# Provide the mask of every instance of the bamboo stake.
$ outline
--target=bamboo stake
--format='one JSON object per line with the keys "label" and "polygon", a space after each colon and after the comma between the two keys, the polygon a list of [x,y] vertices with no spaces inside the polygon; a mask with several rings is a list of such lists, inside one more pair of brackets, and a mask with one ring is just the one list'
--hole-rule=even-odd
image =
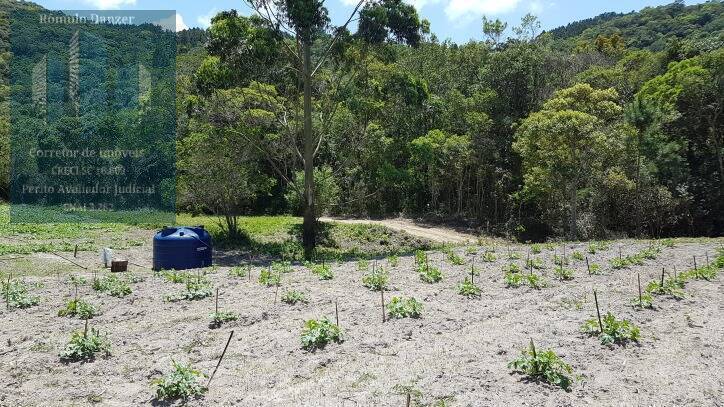
{"label": "bamboo stake", "polygon": [[696,256],[693,256],[694,269],[696,272],[697,268]]}
{"label": "bamboo stake", "polygon": [[665,268],[662,267],[662,268],[661,280],[660,285],[662,289],[664,285],[665,269]]}
{"label": "bamboo stake", "polygon": [[638,290],[639,298],[639,304],[643,309],[642,302],[642,291],[640,277],[640,273],[637,273]]}
{"label": "bamboo stake", "polygon": [[83,337],[86,338],[87,338],[88,326],[88,318],[86,318],[85,321],[84,332]]}
{"label": "bamboo stake", "polygon": [[603,332],[603,327],[601,318],[599,305],[597,297],[597,293],[595,289],[593,291],[597,314],[598,321],[601,335]]}
{"label": "bamboo stake", "polygon": [[380,290],[381,294],[381,300],[382,316],[382,320],[384,324],[386,321],[385,305],[384,294],[384,288],[383,288]]}
{"label": "bamboo stake", "polygon": [[74,250],[74,258],[77,258],[78,248],[78,244],[76,244]]}
{"label": "bamboo stake", "polygon": [[233,329],[230,333],[229,337],[223,351],[215,368],[213,372],[209,378],[209,380],[206,387],[209,388],[212,380],[214,377],[223,359],[228,348],[234,333]]}
{"label": "bamboo stake", "polygon": [[340,325],[339,320],[338,303],[338,302],[335,298],[335,310],[336,324],[339,328]]}
{"label": "bamboo stake", "polygon": [[586,259],[586,264],[587,270],[589,275],[591,275],[591,271],[588,257],[586,255],[585,261]]}

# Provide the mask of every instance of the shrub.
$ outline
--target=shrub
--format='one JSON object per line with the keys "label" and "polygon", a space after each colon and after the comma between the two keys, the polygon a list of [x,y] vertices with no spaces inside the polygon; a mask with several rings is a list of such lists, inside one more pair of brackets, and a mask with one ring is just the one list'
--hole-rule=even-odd
{"label": "shrub", "polygon": [[281,298],[282,302],[293,305],[299,303],[307,303],[308,301],[306,295],[302,292],[294,290],[289,290],[284,293]]}
{"label": "shrub", "polygon": [[562,281],[572,280],[573,278],[573,270],[566,268],[562,266],[559,266],[554,269],[554,273],[557,278]]}
{"label": "shrub", "polygon": [[340,343],[342,340],[342,333],[340,328],[336,325],[331,323],[326,317],[320,320],[307,320],[302,331],[301,336],[302,347],[307,350],[311,351],[324,348],[329,342],[333,342]]}
{"label": "shrub", "polygon": [[251,268],[251,264],[245,268],[241,266],[237,266],[233,267],[229,270],[229,275],[233,277],[241,278],[243,277],[247,277],[247,270]]}
{"label": "shrub", "polygon": [[480,296],[481,290],[479,287],[472,282],[470,278],[466,277],[464,281],[458,285],[458,294],[468,297],[476,297]]}
{"label": "shrub", "polygon": [[508,367],[515,371],[522,373],[534,380],[540,380],[545,382],[562,388],[567,391],[571,384],[572,380],[571,376],[573,372],[571,366],[562,361],[552,350],[546,350],[542,352],[537,352],[531,339],[530,348],[523,350],[521,356],[509,363]]}
{"label": "shrub", "polygon": [[393,297],[387,305],[388,315],[392,318],[418,318],[421,316],[423,305],[414,298],[411,297],[406,299],[398,297]]}
{"label": "shrub", "polygon": [[275,272],[271,269],[265,269],[261,270],[258,281],[259,283],[268,287],[281,285],[281,275]]}
{"label": "shrub", "polygon": [[586,321],[582,327],[582,331],[591,336],[595,335],[598,336],[602,344],[606,345],[619,344],[624,344],[629,341],[633,341],[638,342],[640,334],[639,328],[630,323],[628,320],[618,320],[609,311],[602,319],[603,331],[602,333],[597,319],[590,319]]}
{"label": "shrub", "polygon": [[238,315],[236,313],[229,311],[218,311],[220,312],[215,312],[210,315],[211,321],[211,326],[218,327],[227,322],[235,321],[238,319]]}
{"label": "shrub", "polygon": [[60,354],[61,361],[70,361],[93,360],[96,354],[101,353],[105,356],[110,355],[110,342],[105,338],[101,336],[97,330],[93,329],[89,331],[77,331],[73,333],[69,342]]}
{"label": "shrub", "polygon": [[372,268],[374,270],[362,277],[362,282],[364,286],[374,291],[379,291],[387,288],[389,280],[389,273],[385,271],[383,267]]}
{"label": "shrub", "polygon": [[76,299],[69,300],[65,307],[58,311],[58,316],[64,317],[65,316],[76,316],[80,319],[90,319],[99,314],[97,308],[91,304],[81,299],[74,298]]}
{"label": "shrub", "polygon": [[159,400],[173,400],[180,399],[187,400],[192,397],[200,397],[208,390],[198,379],[206,376],[194,369],[190,365],[182,365],[172,360],[173,371],[160,378],[156,379],[152,383],[156,388],[156,398]]}
{"label": "shrub", "polygon": [[10,307],[23,309],[31,307],[38,304],[41,301],[39,297],[30,295],[26,283],[16,280],[10,280],[2,283],[2,290],[0,290],[2,294],[2,300],[6,302]]}
{"label": "shrub", "polygon": [[422,267],[418,270],[420,271],[420,277],[423,282],[428,283],[436,283],[442,280],[443,276],[439,268],[435,267]]}
{"label": "shrub", "polygon": [[99,279],[94,279],[92,286],[94,290],[106,293],[114,297],[124,297],[130,294],[132,291],[128,283],[114,275],[110,275]]}

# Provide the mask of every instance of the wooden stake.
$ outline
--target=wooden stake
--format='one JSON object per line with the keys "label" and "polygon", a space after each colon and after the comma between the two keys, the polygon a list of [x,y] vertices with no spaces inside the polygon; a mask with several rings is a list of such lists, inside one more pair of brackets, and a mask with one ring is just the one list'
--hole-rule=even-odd
{"label": "wooden stake", "polygon": [[586,255],[585,261],[586,259],[586,264],[588,273],[590,276],[591,272],[591,271],[588,257]]}
{"label": "wooden stake", "polygon": [[338,303],[338,302],[335,298],[335,310],[336,324],[339,328],[340,325],[339,320]]}
{"label": "wooden stake", "polygon": [[705,252],[706,262],[706,267],[708,268],[710,266],[709,261],[708,252]]}
{"label": "wooden stake", "polygon": [[621,246],[620,243],[618,247],[619,251],[619,260],[622,260],[622,253]]}
{"label": "wooden stake", "polygon": [[474,268],[471,264],[471,283],[474,284]]}
{"label": "wooden stake", "polygon": [[600,331],[601,335],[603,332],[603,327],[600,312],[600,310],[597,298],[597,293],[595,289],[593,291],[597,314]]}
{"label": "wooden stake", "polygon": [[84,332],[83,337],[86,338],[87,338],[88,326],[88,318],[86,318],[85,321]]}
{"label": "wooden stake", "polygon": [[77,258],[78,246],[78,244],[76,244],[74,250],[74,258]]}
{"label": "wooden stake", "polygon": [[662,267],[662,268],[661,280],[660,285],[662,289],[664,285],[665,269],[665,268]]}
{"label": "wooden stake", "polygon": [[381,300],[382,316],[382,320],[384,324],[386,321],[385,305],[384,294],[384,288],[383,288],[380,290],[381,294]]}
{"label": "wooden stake", "polygon": [[211,382],[217,371],[223,359],[228,348],[234,333],[233,329],[230,333],[229,337],[223,351],[215,368],[213,372],[209,378],[209,380],[206,387],[210,387]]}
{"label": "wooden stake", "polygon": [[642,293],[640,277],[640,273],[637,273],[638,289],[639,299],[640,307],[644,307],[642,305]]}
{"label": "wooden stake", "polygon": [[696,256],[693,256],[694,269],[696,272],[697,268]]}
{"label": "wooden stake", "polygon": [[411,407],[411,394],[412,393],[408,392],[406,398],[406,407]]}

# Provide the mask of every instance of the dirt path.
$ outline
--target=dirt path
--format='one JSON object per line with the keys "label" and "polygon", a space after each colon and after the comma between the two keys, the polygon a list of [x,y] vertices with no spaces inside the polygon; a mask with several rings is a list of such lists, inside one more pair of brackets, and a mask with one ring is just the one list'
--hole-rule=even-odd
{"label": "dirt path", "polygon": [[403,231],[417,237],[440,243],[452,243],[459,244],[472,243],[478,240],[477,236],[472,234],[459,232],[450,228],[429,225],[403,218],[380,220],[354,219],[334,218],[324,217],[319,220],[325,222],[334,222],[350,224],[368,224],[381,225],[397,231]]}

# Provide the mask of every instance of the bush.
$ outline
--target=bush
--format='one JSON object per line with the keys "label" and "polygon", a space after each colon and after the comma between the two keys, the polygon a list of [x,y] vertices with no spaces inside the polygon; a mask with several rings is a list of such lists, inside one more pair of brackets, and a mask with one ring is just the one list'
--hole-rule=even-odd
{"label": "bush", "polygon": [[307,303],[308,301],[306,295],[302,292],[294,290],[290,290],[285,292],[282,296],[281,301],[288,304],[293,305],[299,303]]}
{"label": "bush", "polygon": [[302,347],[307,350],[311,351],[324,348],[329,342],[333,342],[340,343],[342,340],[342,333],[340,328],[336,325],[330,322],[326,317],[320,320],[307,320],[302,331],[301,336]]}
{"label": "bush", "polygon": [[156,386],[156,398],[159,400],[173,400],[180,399],[187,400],[192,397],[201,397],[208,389],[200,383],[198,379],[205,376],[190,365],[182,365],[172,360],[173,371],[160,378],[153,381],[153,385]]}
{"label": "bush", "polygon": [[603,331],[602,333],[597,319],[591,319],[586,321],[582,327],[582,331],[591,336],[595,335],[598,336],[602,344],[606,345],[619,344],[624,344],[629,341],[633,341],[637,342],[640,336],[640,332],[639,328],[630,323],[628,320],[617,320],[609,311],[602,319]]}
{"label": "bush", "polygon": [[411,297],[406,299],[398,297],[393,297],[387,306],[388,314],[391,318],[418,318],[421,316],[423,305],[414,298]]}
{"label": "bush", "polygon": [[388,283],[389,279],[389,273],[385,271],[382,267],[378,267],[371,272],[366,275],[362,278],[363,285],[371,290],[376,291],[380,291],[387,288]]}
{"label": "bush", "polygon": [[81,299],[76,298],[68,301],[65,308],[58,311],[58,316],[64,317],[65,316],[76,316],[80,319],[90,319],[99,314],[97,308],[91,304]]}
{"label": "bush", "polygon": [[77,331],[73,333],[69,342],[60,354],[61,361],[70,361],[93,360],[98,352],[106,356],[110,355],[110,342],[105,338],[101,336],[97,330],[91,329],[89,332]]}
{"label": "bush", "polygon": [[3,282],[1,288],[2,298],[10,307],[23,309],[31,307],[38,304],[40,302],[40,298],[35,296],[31,296],[27,286],[23,281],[11,280],[8,282]]}
{"label": "bush", "polygon": [[572,381],[572,370],[571,366],[562,361],[552,350],[546,350],[542,352],[537,352],[531,339],[530,348],[523,350],[521,356],[509,363],[509,368],[526,375],[534,380],[540,380],[553,385],[558,386],[568,391]]}

